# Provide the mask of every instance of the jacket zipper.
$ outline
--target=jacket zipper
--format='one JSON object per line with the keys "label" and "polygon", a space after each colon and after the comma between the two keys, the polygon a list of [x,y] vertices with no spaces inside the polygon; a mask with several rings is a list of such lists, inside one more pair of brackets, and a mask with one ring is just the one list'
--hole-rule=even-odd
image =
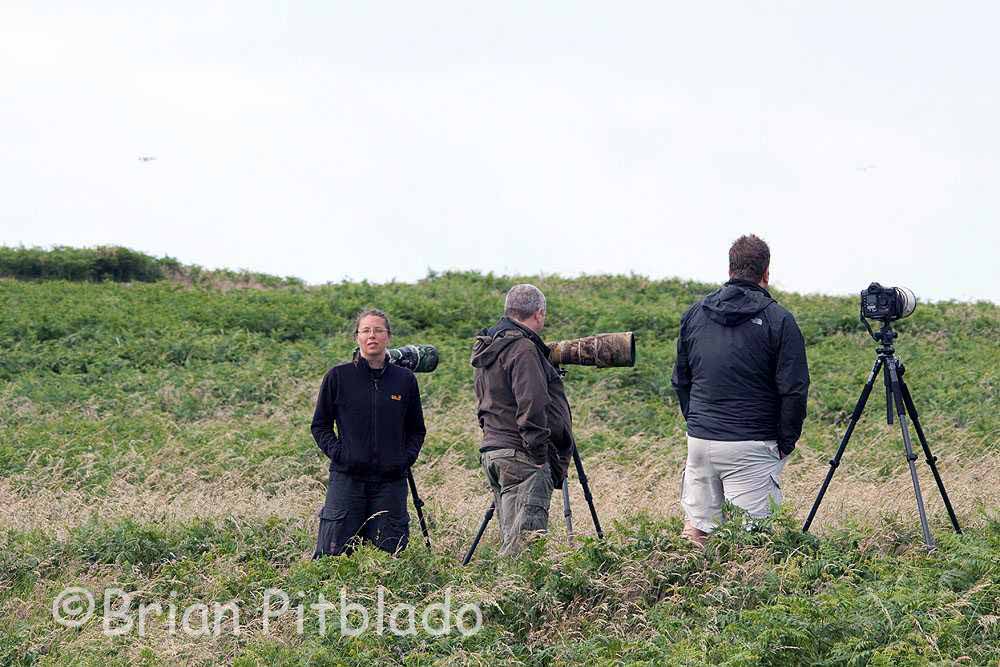
{"label": "jacket zipper", "polygon": [[372,451],[376,467],[380,467],[380,454],[378,446],[377,433],[377,417],[376,413],[378,386],[378,379],[373,376],[372,381],[373,386],[371,407],[372,417]]}

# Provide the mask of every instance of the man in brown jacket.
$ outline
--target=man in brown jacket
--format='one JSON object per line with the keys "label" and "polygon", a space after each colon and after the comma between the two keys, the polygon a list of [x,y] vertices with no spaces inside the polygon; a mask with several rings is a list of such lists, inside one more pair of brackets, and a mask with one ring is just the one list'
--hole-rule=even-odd
{"label": "man in brown jacket", "polygon": [[502,535],[501,555],[517,553],[523,548],[526,534],[543,532],[547,529],[550,500],[553,490],[564,483],[573,445],[571,414],[560,374],[548,360],[548,348],[540,337],[546,317],[546,303],[543,293],[532,285],[522,284],[511,288],[506,297],[504,317],[494,327],[482,330],[477,336],[471,360],[474,369],[478,419],[484,435],[480,448],[482,465],[494,495],[496,512]]}

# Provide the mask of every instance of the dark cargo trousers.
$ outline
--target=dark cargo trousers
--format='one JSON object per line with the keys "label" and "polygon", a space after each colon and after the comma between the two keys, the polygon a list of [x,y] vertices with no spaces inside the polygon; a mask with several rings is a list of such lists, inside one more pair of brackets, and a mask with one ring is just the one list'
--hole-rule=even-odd
{"label": "dark cargo trousers", "polygon": [[368,481],[331,470],[325,503],[319,514],[320,520],[318,540],[314,558],[324,555],[337,555],[350,552],[358,542],[369,543],[389,553],[399,553],[407,546],[409,534],[409,516],[407,510],[407,499],[408,491],[405,479],[386,481]]}
{"label": "dark cargo trousers", "polygon": [[539,534],[546,531],[549,517],[549,508],[553,487],[548,460],[541,464],[535,462],[526,454],[515,448],[485,451],[481,453],[481,463],[494,495],[496,517],[501,531],[501,555],[511,555],[521,551],[532,534]]}

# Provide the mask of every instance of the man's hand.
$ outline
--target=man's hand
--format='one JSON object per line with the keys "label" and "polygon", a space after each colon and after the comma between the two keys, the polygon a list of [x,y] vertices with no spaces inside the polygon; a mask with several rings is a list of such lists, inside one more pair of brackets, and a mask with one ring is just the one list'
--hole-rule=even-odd
{"label": "man's hand", "polygon": [[[536,448],[532,448],[528,450],[528,456],[536,465],[543,465],[550,460],[549,454]],[[551,445],[549,445],[550,449]]]}
{"label": "man's hand", "polygon": [[342,441],[338,439],[334,442],[330,444],[324,452],[329,460],[336,462],[339,462],[340,455],[343,446]]}
{"label": "man's hand", "polygon": [[562,488],[563,480],[567,477],[569,458],[561,455],[557,447],[553,444],[549,444],[548,449],[548,461],[550,465],[550,472],[552,479],[554,488]]}

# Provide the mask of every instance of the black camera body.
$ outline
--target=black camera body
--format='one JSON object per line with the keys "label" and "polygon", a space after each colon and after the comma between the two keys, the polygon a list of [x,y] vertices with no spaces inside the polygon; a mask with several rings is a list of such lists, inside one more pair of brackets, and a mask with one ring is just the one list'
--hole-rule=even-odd
{"label": "black camera body", "polygon": [[861,314],[863,318],[887,322],[907,317],[913,313],[916,306],[916,298],[913,292],[907,288],[893,287],[884,287],[876,282],[872,282],[867,289],[861,291]]}

